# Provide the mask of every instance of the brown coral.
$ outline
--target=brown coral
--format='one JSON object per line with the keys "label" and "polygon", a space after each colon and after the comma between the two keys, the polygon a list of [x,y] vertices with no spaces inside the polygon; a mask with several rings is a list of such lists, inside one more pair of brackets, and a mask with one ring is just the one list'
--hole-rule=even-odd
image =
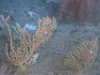
{"label": "brown coral", "polygon": [[[99,8],[95,5],[96,1],[94,0],[61,0],[61,3],[59,7],[58,14],[58,15],[61,20],[65,19],[63,20],[77,20],[82,22],[86,21],[90,21],[94,18],[96,14],[100,8]],[[94,9],[98,8],[97,9],[97,10]],[[94,13],[95,11],[96,13]]]}
{"label": "brown coral", "polygon": [[6,26],[7,29],[9,34],[9,44],[6,44],[6,52],[5,52],[7,56],[9,61],[11,62],[16,66],[22,67],[22,69],[24,64],[26,64],[24,63],[28,61],[33,54],[34,51],[37,50],[37,49],[40,45],[46,43],[44,42],[50,39],[50,37],[55,29],[57,25],[56,23],[56,19],[53,17],[52,19],[48,17],[44,18],[42,19],[44,20],[39,20],[38,22],[39,26],[37,30],[33,36],[32,37],[31,39],[31,35],[26,31],[24,31],[27,36],[27,37],[24,35],[20,35],[19,38],[18,47],[16,47],[16,45],[13,41],[12,35],[8,22],[7,24],[8,19],[10,19],[9,15],[5,20],[4,16],[1,16],[2,20]]}
{"label": "brown coral", "polygon": [[64,63],[65,63],[66,66],[72,69],[78,74],[78,73],[86,71],[86,70],[92,66],[97,55],[98,47],[98,38],[95,39],[91,41],[85,41],[81,44],[77,46],[76,50],[73,51],[67,54],[66,58]]}

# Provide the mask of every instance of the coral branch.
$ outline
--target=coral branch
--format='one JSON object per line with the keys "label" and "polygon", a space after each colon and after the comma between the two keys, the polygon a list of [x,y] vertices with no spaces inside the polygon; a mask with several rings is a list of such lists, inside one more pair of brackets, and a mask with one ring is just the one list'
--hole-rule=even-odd
{"label": "coral branch", "polygon": [[76,50],[75,50],[72,52],[68,53],[70,54],[67,54],[64,64],[65,63],[66,66],[72,69],[76,72],[77,72],[77,73],[81,71],[82,72],[86,71],[86,70],[92,66],[97,55],[98,47],[98,38],[95,39],[91,41],[86,41],[81,44],[77,46]]}
{"label": "coral branch", "polygon": [[[30,58],[33,54],[36,49],[37,51],[37,49],[40,45],[46,43],[44,42],[50,39],[50,37],[55,29],[57,25],[56,22],[55,18],[52,18],[52,19],[48,17],[44,18],[42,19],[44,20],[39,20],[38,22],[39,26],[37,30],[33,36],[32,35],[32,39],[31,40],[31,35],[26,31],[24,31],[26,35],[25,34],[24,36],[22,31],[20,35],[19,33],[19,39],[18,44],[16,47],[16,43],[13,43],[13,39],[11,31],[8,23],[7,22],[9,18],[9,15],[6,20],[3,15],[2,17],[1,15],[2,20],[6,26],[7,29],[10,37],[9,37],[10,39],[9,44],[11,45],[6,44],[6,50],[5,52],[7,56],[9,61],[11,62],[16,66],[22,67]],[[16,30],[17,28],[14,27],[15,29]],[[16,32],[20,31],[18,30],[18,31],[14,31]]]}

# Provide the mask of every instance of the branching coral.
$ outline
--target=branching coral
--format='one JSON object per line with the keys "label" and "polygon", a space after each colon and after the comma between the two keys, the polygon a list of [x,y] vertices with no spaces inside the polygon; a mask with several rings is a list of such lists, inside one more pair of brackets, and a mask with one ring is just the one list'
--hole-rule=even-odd
{"label": "branching coral", "polygon": [[44,42],[50,39],[50,37],[55,29],[57,25],[56,23],[56,19],[54,18],[52,18],[52,19],[48,17],[44,18],[42,19],[44,20],[39,20],[38,22],[39,26],[37,30],[33,36],[31,38],[31,36],[26,30],[24,31],[26,35],[24,35],[20,34],[19,39],[18,46],[15,45],[17,44],[13,42],[13,39],[11,31],[8,23],[6,22],[10,19],[9,15],[5,20],[4,16],[1,16],[2,20],[4,23],[8,31],[9,35],[9,44],[6,44],[6,50],[5,52],[7,56],[9,61],[13,63],[15,66],[23,67],[24,64],[26,64],[24,63],[28,61],[33,54],[36,49],[37,51],[37,49],[40,45],[46,43]]}
{"label": "branching coral", "polygon": [[85,71],[91,67],[92,66],[95,59],[97,55],[98,47],[98,38],[95,39],[91,41],[85,41],[81,44],[77,46],[76,50],[75,50],[72,52],[68,53],[70,54],[67,54],[64,64],[65,63],[66,66],[74,70],[77,74],[75,75],[78,75],[78,73],[81,73]]}
{"label": "branching coral", "polygon": [[25,35],[26,34],[24,30],[20,25],[19,23],[15,23],[16,26],[12,26],[13,31],[13,35],[11,36],[13,36],[13,40],[17,40],[18,39],[20,35]]}

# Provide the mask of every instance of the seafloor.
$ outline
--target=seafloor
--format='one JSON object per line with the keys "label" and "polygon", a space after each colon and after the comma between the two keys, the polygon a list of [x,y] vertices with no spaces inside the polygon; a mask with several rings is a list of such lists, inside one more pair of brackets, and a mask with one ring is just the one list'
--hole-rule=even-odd
{"label": "seafloor", "polygon": [[[0,75],[69,75],[69,71],[70,72],[64,65],[64,60],[66,56],[67,53],[75,49],[76,46],[80,43],[85,40],[89,40],[94,38],[97,37],[99,38],[99,42],[100,40],[100,27],[99,22],[96,26],[96,23],[87,23],[89,22],[82,24],[84,25],[79,25],[79,24],[75,22],[67,23],[59,22],[57,19],[57,23],[58,25],[52,36],[50,40],[45,43],[47,44],[45,44],[36,51],[35,53],[39,53],[39,56],[36,63],[35,63],[29,67],[28,67],[26,71],[18,73],[14,67],[13,67],[11,63],[9,63],[4,53],[5,48],[5,44],[7,40],[6,31],[5,33],[5,28],[2,28],[0,31]],[[46,16],[53,17],[51,16],[57,17],[56,13],[54,13],[58,11],[54,9],[57,9],[59,2],[59,0],[22,0],[0,0],[0,15],[10,15],[11,17],[10,21],[12,22],[8,23],[14,26],[14,23],[17,22],[23,27],[25,24],[30,23],[28,24],[33,24],[37,26],[37,22],[39,18],[40,19]],[[85,72],[85,75],[100,75],[100,49],[100,43],[99,46],[97,58],[98,62],[97,60],[92,67],[93,68],[91,68]],[[33,12],[33,14],[31,15],[28,13]],[[72,75],[71,73],[70,75]]]}

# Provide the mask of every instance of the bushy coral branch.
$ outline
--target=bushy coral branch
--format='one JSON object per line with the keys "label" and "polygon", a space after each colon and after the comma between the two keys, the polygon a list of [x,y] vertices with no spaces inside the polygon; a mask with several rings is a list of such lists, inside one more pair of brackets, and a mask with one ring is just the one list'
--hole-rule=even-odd
{"label": "bushy coral branch", "polygon": [[95,39],[91,41],[85,41],[81,44],[77,46],[76,50],[73,51],[68,54],[67,55],[64,63],[65,63],[66,66],[72,69],[76,72],[77,72],[77,73],[81,71],[82,72],[86,71],[86,70],[92,66],[97,55],[98,47],[98,38]]}
{"label": "bushy coral branch", "polygon": [[7,29],[10,37],[8,38],[10,39],[9,42],[10,45],[6,44],[6,52],[5,52],[7,56],[9,61],[13,63],[15,66],[19,66],[19,67],[24,65],[26,61],[27,62],[33,54],[36,49],[37,51],[37,49],[40,45],[46,43],[44,42],[50,39],[50,37],[55,29],[57,25],[56,23],[56,19],[55,18],[51,18],[47,17],[42,19],[44,20],[39,20],[38,22],[39,26],[37,30],[33,36],[32,35],[32,39],[31,40],[31,36],[26,30],[24,31],[26,35],[24,35],[20,34],[19,38],[18,47],[13,42],[12,34],[8,23],[7,22],[9,18],[9,15],[6,20],[3,15],[2,17],[1,15],[2,19],[2,20],[6,26]]}

